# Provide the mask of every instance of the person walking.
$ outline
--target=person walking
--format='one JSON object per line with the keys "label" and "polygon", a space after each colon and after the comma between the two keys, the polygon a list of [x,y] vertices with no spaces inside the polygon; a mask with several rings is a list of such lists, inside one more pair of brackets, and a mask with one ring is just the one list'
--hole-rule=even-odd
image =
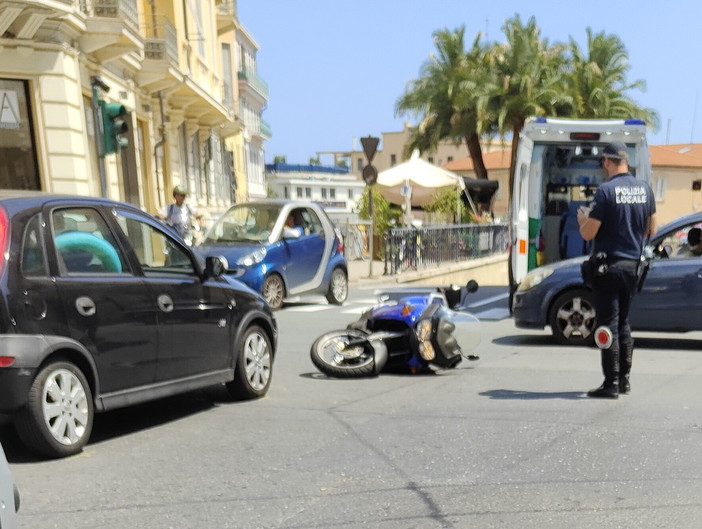
{"label": "person walking", "polygon": [[656,232],[656,208],[653,193],[649,184],[629,174],[627,147],[623,143],[615,142],[605,146],[602,151],[602,165],[606,180],[596,191],[592,207],[579,209],[578,216],[579,231],[584,240],[592,242],[592,256],[600,254],[603,266],[593,274],[592,281],[597,324],[595,332],[595,342],[601,350],[601,364],[605,380],[600,387],[586,392],[589,397],[617,399],[620,393],[628,394],[631,388],[629,379],[633,355],[633,342],[628,317],[631,302],[636,291],[642,251],[645,241]]}
{"label": "person walking", "polygon": [[195,208],[185,203],[185,199],[187,195],[187,191],[182,186],[175,186],[173,190],[174,203],[165,206],[161,212],[160,217],[167,225],[172,227],[190,246],[193,240],[192,235],[192,229],[199,229],[199,223],[201,216]]}

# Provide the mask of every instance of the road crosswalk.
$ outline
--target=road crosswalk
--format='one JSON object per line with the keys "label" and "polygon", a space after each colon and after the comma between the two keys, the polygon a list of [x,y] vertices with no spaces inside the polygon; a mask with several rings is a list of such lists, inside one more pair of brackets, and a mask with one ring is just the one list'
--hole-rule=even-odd
{"label": "road crosswalk", "polygon": [[[287,312],[314,313],[331,310],[336,310],[343,314],[359,315],[372,306],[377,303],[377,298],[373,297],[367,298],[356,298],[347,300],[343,305],[339,306],[328,304],[324,301],[316,303],[315,302],[303,303],[292,300],[294,302],[286,304],[283,309]],[[503,294],[476,301],[475,303],[468,305],[469,310],[482,321],[497,321],[505,319],[509,317],[509,310],[505,307],[488,307],[488,305],[494,304],[506,299],[507,294]]]}

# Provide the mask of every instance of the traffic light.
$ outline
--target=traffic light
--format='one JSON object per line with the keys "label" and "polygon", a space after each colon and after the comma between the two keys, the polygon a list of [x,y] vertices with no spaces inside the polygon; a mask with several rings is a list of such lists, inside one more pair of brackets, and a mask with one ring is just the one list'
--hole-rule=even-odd
{"label": "traffic light", "polygon": [[102,137],[103,155],[119,152],[121,148],[126,148],[128,144],[128,139],[123,135],[127,133],[129,129],[126,119],[128,112],[124,106],[118,103],[109,103],[99,99],[102,121]]}

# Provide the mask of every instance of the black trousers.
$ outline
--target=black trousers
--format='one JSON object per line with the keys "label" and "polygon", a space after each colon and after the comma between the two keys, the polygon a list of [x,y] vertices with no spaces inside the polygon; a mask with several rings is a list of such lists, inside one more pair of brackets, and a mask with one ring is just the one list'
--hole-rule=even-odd
{"label": "black trousers", "polygon": [[638,261],[632,260],[619,260],[611,263],[605,275],[593,278],[592,282],[597,323],[597,327],[604,326],[610,329],[613,339],[610,348],[602,350],[602,364],[605,378],[618,377],[621,363],[624,374],[628,376],[631,365],[631,355],[633,348],[633,342],[630,325],[628,319],[631,303],[637,287],[637,269]]}

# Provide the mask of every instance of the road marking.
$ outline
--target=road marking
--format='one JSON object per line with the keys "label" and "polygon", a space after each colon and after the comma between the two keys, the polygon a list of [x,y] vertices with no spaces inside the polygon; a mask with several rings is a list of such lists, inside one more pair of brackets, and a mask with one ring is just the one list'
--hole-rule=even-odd
{"label": "road marking", "polygon": [[498,301],[505,299],[509,297],[509,293],[505,293],[499,295],[493,296],[468,305],[469,308],[482,306]]}

